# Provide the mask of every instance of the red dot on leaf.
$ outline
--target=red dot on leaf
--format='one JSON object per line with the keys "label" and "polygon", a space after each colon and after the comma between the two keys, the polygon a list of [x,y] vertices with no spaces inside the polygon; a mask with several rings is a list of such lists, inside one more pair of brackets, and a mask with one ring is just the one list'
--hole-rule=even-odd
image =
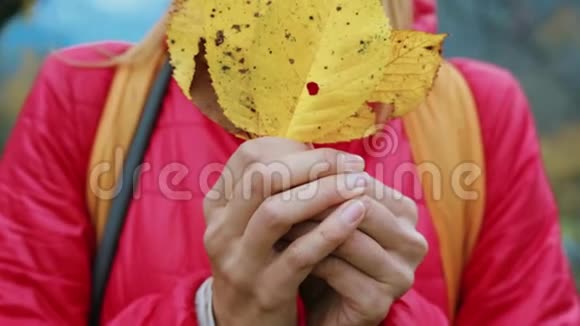
{"label": "red dot on leaf", "polygon": [[319,85],[315,82],[309,82],[307,85],[307,90],[308,88],[309,95],[314,96],[318,94],[320,89]]}

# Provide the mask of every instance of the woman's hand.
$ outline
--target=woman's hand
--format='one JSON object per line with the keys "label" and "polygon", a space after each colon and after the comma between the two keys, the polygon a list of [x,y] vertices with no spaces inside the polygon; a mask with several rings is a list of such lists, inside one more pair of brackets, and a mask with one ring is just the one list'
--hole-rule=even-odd
{"label": "woman's hand", "polygon": [[[355,185],[361,174],[355,174],[364,170],[364,162],[359,158],[328,149],[312,150],[304,145],[281,139],[263,138],[247,142],[231,157],[221,177],[203,202],[207,226],[204,242],[212,265],[213,278],[213,302],[216,321],[220,325],[296,325],[296,299],[300,285],[318,264],[319,273],[324,274],[332,262],[320,263],[353,234],[364,217],[365,205],[359,200],[348,200],[360,195],[365,191],[365,187],[341,187],[336,185]],[[296,224],[306,221],[336,205],[340,206],[306,235],[295,241],[281,253],[274,248],[276,243]]]}
{"label": "woman's hand", "polygon": [[[393,302],[411,288],[414,281],[414,273],[426,254],[428,246],[424,237],[415,229],[418,215],[416,206],[412,200],[385,186],[380,182],[366,176],[366,190],[361,199],[366,206],[366,216],[356,232],[329,257],[318,264],[313,271],[314,277],[310,277],[302,286],[301,291],[307,307],[310,325],[377,325],[386,317]],[[286,238],[294,239],[316,227],[316,222],[306,222],[292,229]]]}

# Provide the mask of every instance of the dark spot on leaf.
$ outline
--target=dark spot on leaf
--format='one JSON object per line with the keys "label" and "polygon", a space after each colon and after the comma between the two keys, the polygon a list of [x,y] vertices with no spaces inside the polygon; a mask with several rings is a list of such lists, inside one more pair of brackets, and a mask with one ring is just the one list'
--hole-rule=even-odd
{"label": "dark spot on leaf", "polygon": [[292,58],[289,59],[290,64],[294,64],[295,62],[296,61]]}
{"label": "dark spot on leaf", "polygon": [[237,32],[241,32],[241,26],[237,24],[233,24],[235,25],[232,25],[232,29],[236,30]]}
{"label": "dark spot on leaf", "polygon": [[240,101],[241,102],[239,103],[252,112],[255,112],[255,102],[252,96],[248,95]]}
{"label": "dark spot on leaf", "polygon": [[224,43],[225,39],[224,31],[220,30],[216,32],[216,38],[215,42],[216,46],[219,46]]}
{"label": "dark spot on leaf", "polygon": [[249,69],[245,68],[243,69],[239,69],[238,71],[240,72],[238,73],[245,74],[249,72]]}
{"label": "dark spot on leaf", "polygon": [[342,9],[342,7],[341,6],[337,6],[336,9],[336,11],[341,11]]}
{"label": "dark spot on leaf", "polygon": [[430,51],[434,50],[434,46],[426,46],[425,49],[429,51]]}

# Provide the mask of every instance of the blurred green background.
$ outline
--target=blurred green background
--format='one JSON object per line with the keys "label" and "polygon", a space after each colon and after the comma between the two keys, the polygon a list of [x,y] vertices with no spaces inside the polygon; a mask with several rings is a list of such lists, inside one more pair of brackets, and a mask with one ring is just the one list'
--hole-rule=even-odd
{"label": "blurred green background", "polygon": [[[440,30],[451,34],[446,46],[446,56],[467,56],[493,62],[508,68],[518,76],[530,98],[542,138],[544,157],[553,187],[559,202],[567,252],[574,266],[578,284],[580,284],[580,0],[440,0]],[[23,14],[5,24],[0,32],[0,151],[25,96],[43,58],[49,51],[68,45],[105,39],[118,39],[136,41],[160,17],[169,0],[25,0],[29,5]],[[0,20],[21,4],[21,0],[0,0]]]}

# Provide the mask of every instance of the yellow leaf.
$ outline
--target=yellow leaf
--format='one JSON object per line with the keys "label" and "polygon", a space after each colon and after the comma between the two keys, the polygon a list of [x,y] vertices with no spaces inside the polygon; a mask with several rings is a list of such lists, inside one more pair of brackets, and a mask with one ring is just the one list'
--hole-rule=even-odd
{"label": "yellow leaf", "polygon": [[361,106],[358,110],[342,122],[338,129],[332,130],[327,130],[327,133],[318,138],[311,139],[311,142],[320,144],[340,142],[367,137],[376,133],[377,131],[376,116],[374,111],[366,104]]}
{"label": "yellow leaf", "polygon": [[391,35],[392,51],[384,73],[382,81],[370,99],[371,102],[380,102],[394,105],[395,109],[394,116],[401,116],[418,107],[424,100],[431,88],[442,62],[441,51],[443,42],[447,35],[441,34],[436,35],[415,31],[394,31]]}
{"label": "yellow leaf", "polygon": [[271,0],[267,1],[201,0],[175,0],[168,32],[169,48],[175,79],[186,96],[191,99],[190,88],[195,70],[195,57],[199,52],[199,41],[205,39],[206,58],[220,108],[202,108],[202,112],[228,130],[242,138],[265,136],[278,136],[306,142],[326,143],[346,141],[371,135],[377,131],[375,112],[366,103],[377,102],[395,105],[394,116],[400,116],[418,107],[424,100],[431,88],[442,61],[441,47],[446,35],[436,35],[411,31],[392,31],[379,0],[346,1],[342,0]]}
{"label": "yellow leaf", "polygon": [[342,127],[345,120],[354,115],[370,96],[380,81],[390,49],[389,37],[390,28],[380,2],[375,0],[360,0],[356,1],[332,0],[314,1],[310,0],[294,1],[283,0],[261,1],[208,0],[206,8],[206,39],[207,59],[215,90],[225,114],[234,124],[247,132],[261,136],[279,136],[301,141],[311,141]]}
{"label": "yellow leaf", "polygon": [[199,52],[199,43],[203,35],[203,11],[204,5],[202,0],[174,0],[172,10],[168,24],[167,40],[171,63],[174,68],[173,75],[177,83],[186,97],[191,100],[190,91],[190,87],[193,80],[195,69],[195,57]]}
{"label": "yellow leaf", "polygon": [[[392,116],[399,117],[417,108],[425,99],[432,85],[443,60],[440,53],[442,45],[446,35],[436,35],[414,31],[395,31],[391,33],[390,40],[392,45],[390,57],[383,75],[383,79],[371,97],[370,102],[377,102],[395,105],[395,110]],[[338,130],[333,130],[319,139],[314,142],[323,143],[341,141],[367,137],[377,132],[376,114],[365,105],[360,108],[358,112],[346,119]]]}

